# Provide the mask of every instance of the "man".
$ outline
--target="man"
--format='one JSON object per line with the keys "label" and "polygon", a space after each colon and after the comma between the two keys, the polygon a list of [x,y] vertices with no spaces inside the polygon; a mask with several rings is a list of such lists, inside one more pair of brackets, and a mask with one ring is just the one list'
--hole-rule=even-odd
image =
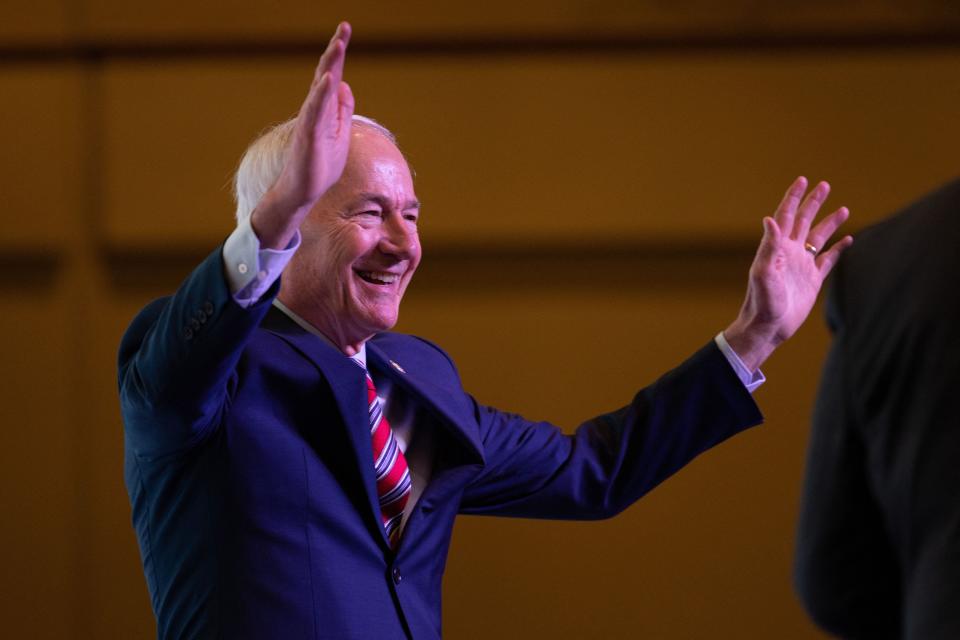
{"label": "man", "polygon": [[827,630],[848,638],[960,639],[960,421],[956,415],[960,379],[960,179],[936,191],[891,218],[863,232],[854,249],[842,261],[834,277],[826,314],[835,338],[826,364],[814,417],[797,544],[795,575],[798,592],[814,620]]}
{"label": "man", "polygon": [[481,405],[462,390],[454,364],[440,348],[419,338],[391,333],[402,296],[422,257],[417,232],[419,208],[409,167],[387,130],[366,119],[352,117],[352,92],[341,76],[350,27],[343,23],[322,56],[312,86],[296,119],[268,132],[249,149],[237,174],[238,229],[189,276],[174,296],[151,303],[133,322],[121,344],[119,381],[126,432],[126,479],[144,566],[161,637],[289,638],[439,638],[441,577],[456,513],[587,519],[613,516],[705,449],[761,420],[747,388],[761,380],[758,365],[805,320],[822,282],[849,238],[816,255],[848,214],[843,208],[809,228],[829,188],[822,182],[806,197],[802,178],[793,184],[774,218],[764,219],[765,235],[752,269],[747,299],[737,320],[686,362],[637,395],[630,405],[585,423],[574,435]]}

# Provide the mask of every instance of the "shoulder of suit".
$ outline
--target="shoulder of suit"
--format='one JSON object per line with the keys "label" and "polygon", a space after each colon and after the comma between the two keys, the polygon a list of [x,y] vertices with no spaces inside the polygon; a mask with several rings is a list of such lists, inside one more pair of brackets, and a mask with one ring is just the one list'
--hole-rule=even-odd
{"label": "shoulder of suit", "polygon": [[418,336],[390,331],[379,333],[371,339],[371,342],[385,351],[395,350],[419,352],[426,354],[440,355],[449,360],[449,357],[444,350],[430,340]]}
{"label": "shoulder of suit", "polygon": [[370,342],[385,353],[389,357],[405,368],[409,366],[434,368],[445,365],[456,371],[456,367],[451,357],[440,347],[432,341],[418,336],[388,331],[380,333],[373,337]]}
{"label": "shoulder of suit", "polygon": [[857,255],[861,252],[897,250],[899,252],[915,248],[910,245],[916,245],[919,252],[931,244],[940,245],[950,240],[952,252],[953,243],[960,235],[960,179],[956,179],[926,194],[879,221],[863,229],[856,234],[854,246],[847,252],[851,255]]}

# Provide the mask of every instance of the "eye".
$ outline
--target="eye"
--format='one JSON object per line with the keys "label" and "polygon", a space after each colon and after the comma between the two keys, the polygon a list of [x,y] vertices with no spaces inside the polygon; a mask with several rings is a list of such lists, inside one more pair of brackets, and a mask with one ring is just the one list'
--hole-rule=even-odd
{"label": "eye", "polygon": [[407,212],[403,214],[404,219],[415,224],[418,222],[419,217],[419,213],[415,212]]}

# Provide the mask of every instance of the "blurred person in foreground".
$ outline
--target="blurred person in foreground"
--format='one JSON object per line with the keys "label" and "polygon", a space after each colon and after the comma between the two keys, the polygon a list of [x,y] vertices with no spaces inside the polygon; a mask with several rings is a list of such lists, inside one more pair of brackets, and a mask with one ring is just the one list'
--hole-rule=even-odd
{"label": "blurred person in foreground", "polygon": [[947,185],[859,235],[857,243],[841,261],[833,277],[827,304],[827,320],[835,338],[826,362],[814,416],[797,540],[795,576],[798,591],[813,620],[825,629],[846,638],[960,639],[960,419],[957,412],[960,378],[960,179]]}
{"label": "blurred person in foreground", "polygon": [[748,293],[738,318],[687,360],[636,395],[627,406],[584,423],[572,436],[554,426],[482,405],[462,389],[454,364],[441,348],[419,337],[392,333],[402,297],[422,257],[417,231],[420,210],[409,167],[389,131],[369,119],[353,116],[353,93],[341,78],[350,28],[341,24],[321,60],[298,117],[267,132],[248,149],[237,175],[238,228],[188,277],[173,296],[152,302],[132,321],[119,350],[119,384],[125,428],[125,475],[145,572],[161,638],[438,638],[441,634],[441,579],[457,513],[594,520],[614,516],[698,454],[762,419],[749,391],[763,380],[758,366],[805,321],[824,279],[850,238],[818,253],[849,214],[842,208],[810,227],[830,188],[822,182],[807,194],[804,178],[793,183],[773,217],[763,218],[764,234],[749,276]]}

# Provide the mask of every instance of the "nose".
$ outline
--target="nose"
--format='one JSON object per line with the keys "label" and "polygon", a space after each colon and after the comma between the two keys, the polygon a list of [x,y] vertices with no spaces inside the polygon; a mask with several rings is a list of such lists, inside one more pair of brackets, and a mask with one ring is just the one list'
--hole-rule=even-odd
{"label": "nose", "polygon": [[416,226],[399,215],[391,215],[385,221],[382,227],[383,231],[380,242],[380,250],[386,254],[394,256],[402,260],[408,260],[412,258],[419,244]]}

